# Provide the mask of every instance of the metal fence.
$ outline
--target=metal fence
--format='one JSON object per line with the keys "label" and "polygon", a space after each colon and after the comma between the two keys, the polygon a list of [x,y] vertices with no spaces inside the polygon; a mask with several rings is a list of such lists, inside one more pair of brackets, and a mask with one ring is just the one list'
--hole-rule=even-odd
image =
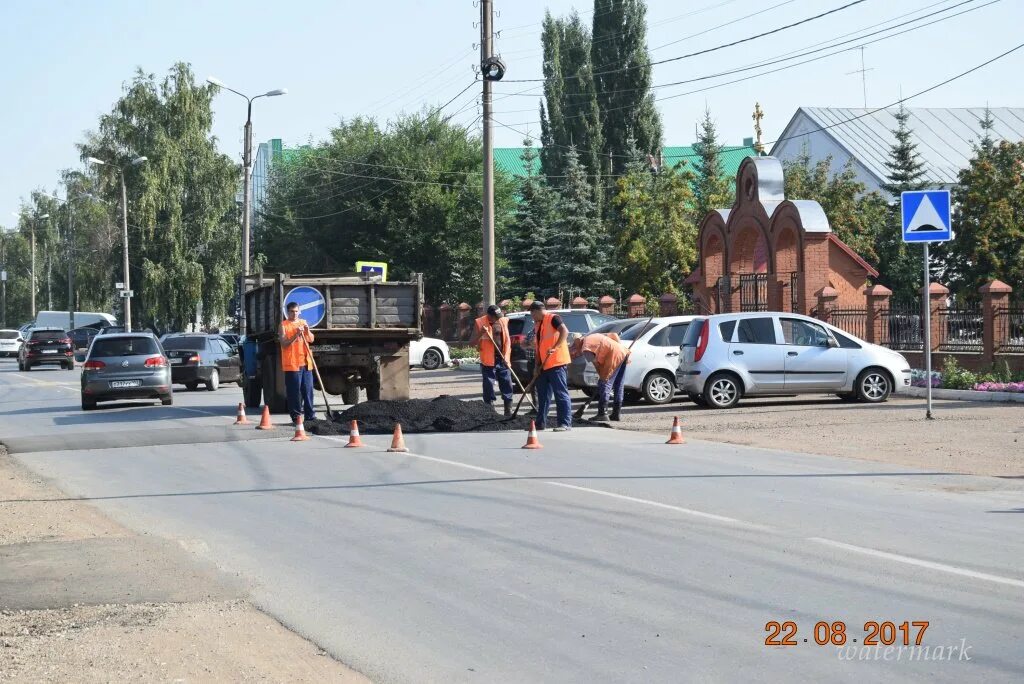
{"label": "metal fence", "polygon": [[768,273],[758,274],[739,274],[740,300],[740,312],[768,311]]}
{"label": "metal fence", "polygon": [[867,320],[867,310],[855,308],[839,308],[830,310],[829,317],[829,323],[836,327],[849,333],[861,339],[866,338]]}
{"label": "metal fence", "polygon": [[997,352],[1006,353],[1024,353],[1024,303],[998,309],[995,313],[995,345]]}
{"label": "metal fence", "polygon": [[880,311],[882,324],[880,344],[896,350],[919,351],[923,349],[923,332],[921,303],[915,302],[893,302],[888,308],[884,308]]}
{"label": "metal fence", "polygon": [[983,340],[984,318],[981,308],[977,306],[962,306],[954,308],[939,309],[937,313],[939,338],[938,343],[938,349],[942,351],[979,353],[983,351]]}
{"label": "metal fence", "polygon": [[803,286],[803,273],[799,272],[791,272],[789,285],[790,305],[789,311],[793,313],[805,313],[800,306],[800,300],[801,290]]}

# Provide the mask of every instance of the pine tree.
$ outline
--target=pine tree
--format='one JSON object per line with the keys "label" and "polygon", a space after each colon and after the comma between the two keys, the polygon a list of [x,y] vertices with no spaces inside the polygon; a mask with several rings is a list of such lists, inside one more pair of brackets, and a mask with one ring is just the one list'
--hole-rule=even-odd
{"label": "pine tree", "polygon": [[502,251],[505,255],[508,297],[522,297],[527,291],[540,291],[550,287],[550,279],[545,270],[546,265],[548,236],[555,209],[554,205],[555,197],[542,178],[536,174],[535,163],[538,156],[531,139],[526,139],[521,157],[525,173],[519,182],[518,192],[520,200],[506,232]]}
{"label": "pine tree", "polygon": [[916,143],[911,139],[913,133],[908,124],[910,112],[901,105],[896,115],[897,127],[893,132],[896,140],[890,151],[890,157],[885,164],[888,170],[887,181],[880,187],[892,196],[894,202],[890,207],[885,225],[878,233],[875,248],[878,259],[879,281],[891,289],[895,297],[909,299],[918,296],[921,285],[919,250],[910,250],[902,239],[902,220],[900,198],[902,192],[920,190],[928,187],[924,165],[919,156]]}
{"label": "pine tree", "polygon": [[623,173],[627,164],[627,152],[629,141],[633,139],[642,153],[658,156],[662,145],[662,125],[651,94],[652,70],[646,44],[646,5],[644,0],[595,0],[591,49],[591,60],[604,142],[605,157],[612,157],[612,173]]}
{"label": "pine tree", "polygon": [[722,158],[723,146],[718,143],[716,127],[709,110],[706,110],[694,148],[697,158],[694,165],[696,176],[694,188],[694,220],[698,225],[710,211],[731,207],[734,199],[730,178],[724,174],[724,163]]}
{"label": "pine tree", "polygon": [[547,243],[546,266],[552,283],[565,289],[570,287],[590,292],[606,278],[602,268],[606,262],[604,251],[609,249],[603,236],[592,189],[575,148],[571,146],[566,155],[566,174],[559,189],[556,214]]}

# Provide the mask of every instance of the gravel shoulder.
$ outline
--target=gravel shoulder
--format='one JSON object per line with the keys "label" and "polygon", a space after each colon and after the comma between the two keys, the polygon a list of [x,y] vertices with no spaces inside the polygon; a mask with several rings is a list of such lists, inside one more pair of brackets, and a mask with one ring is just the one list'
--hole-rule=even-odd
{"label": "gravel shoulder", "polygon": [[[217,596],[215,600],[66,603],[60,591],[53,592],[53,607],[25,610],[15,609],[0,595],[0,681],[66,682],[277,681],[312,682],[364,682],[368,680],[329,657],[322,649],[290,631],[240,598],[227,598],[201,584],[187,589],[202,596]],[[110,520],[86,503],[62,500],[64,494],[11,459],[0,446],[0,567],[21,569],[34,566],[41,581],[74,583],[65,590],[74,592],[80,583],[92,583],[92,593],[118,595],[118,579],[127,585],[140,581],[132,562],[120,567],[114,560],[48,567],[38,561],[72,545],[121,545],[127,549],[148,549],[157,541],[141,538]],[[191,562],[188,554],[168,541],[162,551],[183,566]],[[11,598],[20,587],[5,586],[2,593]],[[32,593],[33,587],[20,586],[24,593]]]}
{"label": "gravel shoulder", "polygon": [[[1024,405],[935,400],[934,409],[935,420],[925,420],[924,399],[895,397],[880,405],[845,403],[831,395],[745,400],[731,411],[704,410],[683,399],[661,407],[641,403],[625,407],[618,429],[669,434],[673,416],[679,416],[686,438],[849,458],[956,473],[1008,477],[1024,477]],[[413,372],[413,398],[426,398],[444,393],[461,398],[476,398],[481,394],[479,374],[450,370]],[[573,394],[577,407],[583,396],[578,392]]]}

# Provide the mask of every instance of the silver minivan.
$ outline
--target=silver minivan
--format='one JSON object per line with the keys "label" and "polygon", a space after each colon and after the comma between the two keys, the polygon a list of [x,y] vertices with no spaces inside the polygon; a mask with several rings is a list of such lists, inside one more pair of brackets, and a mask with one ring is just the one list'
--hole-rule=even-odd
{"label": "silver minivan", "polygon": [[892,393],[911,385],[911,370],[905,358],[899,353],[864,341],[819,320],[798,314],[775,312],[750,312],[707,316],[695,319],[690,325],[680,348],[680,361],[676,374],[677,384],[697,405],[731,409],[743,396],[814,394],[832,393],[850,401],[883,402]]}
{"label": "silver minivan", "polygon": [[147,332],[100,335],[94,338],[85,361],[81,376],[81,410],[93,410],[98,402],[128,399],[159,399],[164,406],[173,404],[170,367],[165,353],[156,337]]}

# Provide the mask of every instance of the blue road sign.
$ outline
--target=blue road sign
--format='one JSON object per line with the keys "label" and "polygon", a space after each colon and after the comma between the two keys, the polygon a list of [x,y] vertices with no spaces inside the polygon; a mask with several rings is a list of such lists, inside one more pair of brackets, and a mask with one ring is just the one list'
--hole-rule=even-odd
{"label": "blue road sign", "polygon": [[935,191],[909,191],[901,193],[902,223],[903,242],[936,242],[952,240],[950,213],[950,193],[945,189]]}
{"label": "blue road sign", "polygon": [[307,286],[298,286],[289,291],[283,303],[283,307],[294,300],[299,306],[300,311],[299,317],[307,322],[310,327],[314,327],[320,324],[324,317],[326,308],[324,297],[317,289]]}

